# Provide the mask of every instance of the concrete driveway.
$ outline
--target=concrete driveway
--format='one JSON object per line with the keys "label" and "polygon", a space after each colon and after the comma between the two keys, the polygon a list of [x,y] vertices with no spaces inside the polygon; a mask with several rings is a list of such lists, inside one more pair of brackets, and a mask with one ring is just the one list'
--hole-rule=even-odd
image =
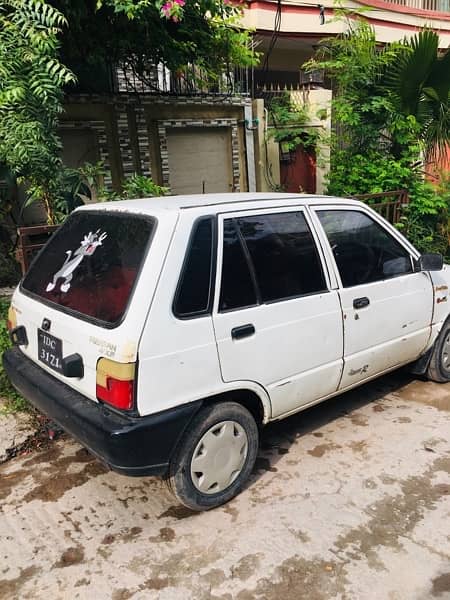
{"label": "concrete driveway", "polygon": [[13,459],[0,467],[0,598],[80,599],[274,600],[365,599],[413,600],[450,599],[450,386],[414,381],[399,372],[265,429],[256,471],[248,488],[228,505],[207,513],[194,514],[176,504],[159,479],[130,479],[110,472],[68,437],[57,442],[48,450]]}

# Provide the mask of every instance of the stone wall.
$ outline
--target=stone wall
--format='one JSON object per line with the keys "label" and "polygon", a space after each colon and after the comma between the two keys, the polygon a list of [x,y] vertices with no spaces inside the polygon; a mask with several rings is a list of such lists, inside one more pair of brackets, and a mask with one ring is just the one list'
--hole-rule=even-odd
{"label": "stone wall", "polygon": [[85,128],[93,130],[97,138],[99,159],[103,161],[110,174],[105,181],[106,185],[118,190],[122,179],[135,173],[151,176],[156,183],[170,188],[170,162],[168,158],[166,138],[168,128],[213,127],[226,127],[230,129],[232,142],[230,159],[232,167],[234,191],[245,191],[247,187],[247,171],[245,141],[244,106],[251,106],[251,100],[240,97],[221,97],[209,96],[187,97],[170,97],[136,96],[129,94],[121,94],[114,96],[86,95],[68,96],[65,107],[65,113],[60,126],[61,130]]}

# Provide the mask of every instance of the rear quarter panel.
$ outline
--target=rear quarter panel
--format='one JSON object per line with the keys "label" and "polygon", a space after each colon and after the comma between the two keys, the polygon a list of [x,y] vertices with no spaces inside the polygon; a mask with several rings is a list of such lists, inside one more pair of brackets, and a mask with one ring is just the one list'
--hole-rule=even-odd
{"label": "rear quarter panel", "polygon": [[186,319],[177,319],[172,312],[173,301],[193,222],[200,214],[190,210],[180,216],[142,336],[139,348],[138,396],[138,411],[143,415],[161,411],[184,403],[202,398],[223,389],[220,372],[212,319],[210,315]]}

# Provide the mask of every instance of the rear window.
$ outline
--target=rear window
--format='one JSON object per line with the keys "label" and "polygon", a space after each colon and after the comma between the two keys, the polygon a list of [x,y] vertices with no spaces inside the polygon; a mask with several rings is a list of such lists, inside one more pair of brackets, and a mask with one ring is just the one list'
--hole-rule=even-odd
{"label": "rear window", "polygon": [[151,218],[128,214],[80,211],[72,214],[52,238],[33,263],[22,284],[22,289],[52,304],[86,317],[95,319],[108,326],[118,323],[126,311],[135,283],[155,226],[155,221]]}

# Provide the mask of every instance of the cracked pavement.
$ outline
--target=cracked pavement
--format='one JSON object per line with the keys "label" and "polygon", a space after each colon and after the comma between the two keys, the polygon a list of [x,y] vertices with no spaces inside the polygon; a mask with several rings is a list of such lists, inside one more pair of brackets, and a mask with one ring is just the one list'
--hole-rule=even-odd
{"label": "cracked pavement", "polygon": [[251,482],[241,495],[221,508],[197,515],[176,504],[162,481],[152,478],[127,478],[108,471],[68,436],[47,449],[14,459],[0,466],[0,599],[43,598],[201,600],[283,600],[376,599],[403,600],[450,599],[450,386],[417,381],[400,371],[264,429],[261,449]]}

